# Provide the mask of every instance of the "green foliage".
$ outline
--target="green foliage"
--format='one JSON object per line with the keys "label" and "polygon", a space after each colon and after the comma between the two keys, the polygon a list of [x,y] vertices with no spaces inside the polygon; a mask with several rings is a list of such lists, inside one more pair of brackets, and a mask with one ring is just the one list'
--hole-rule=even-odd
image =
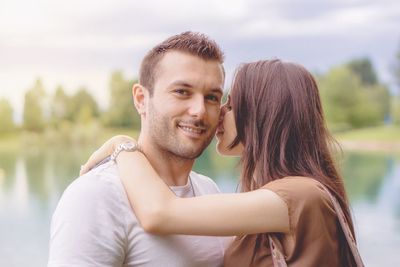
{"label": "green foliage", "polygon": [[394,124],[399,125],[400,125],[400,96],[396,96],[398,97],[393,97],[392,101],[391,110],[391,116]]}
{"label": "green foliage", "polygon": [[67,121],[77,123],[87,124],[91,122],[95,118],[99,116],[99,109],[97,103],[91,94],[87,92],[86,88],[80,88],[73,96],[69,96],[65,93],[63,88],[60,85],[56,90],[51,103],[51,125],[56,128],[59,129],[65,125]]}
{"label": "green foliage", "polygon": [[369,102],[375,104],[378,112],[379,121],[380,120],[384,120],[390,113],[391,100],[391,96],[389,90],[387,86],[382,84],[378,84],[376,85],[368,88],[371,90],[366,90],[365,92],[369,98]]}
{"label": "green foliage", "polygon": [[99,116],[99,111],[97,103],[91,95],[90,95],[85,88],[81,88],[70,98],[70,119],[75,122],[85,123],[89,123],[93,118]]}
{"label": "green foliage", "polygon": [[357,59],[350,61],[347,65],[350,69],[355,74],[361,79],[361,83],[364,85],[369,86],[376,85],[378,84],[378,80],[377,75],[370,60],[367,58],[360,58],[362,59]]}
{"label": "green foliage", "polygon": [[356,129],[340,133],[335,134],[335,138],[341,142],[344,141],[361,141],[365,143],[373,144],[380,143],[400,143],[400,125],[382,125],[380,126],[372,127],[368,127],[360,129]]}
{"label": "green foliage", "polygon": [[[349,65],[333,68],[326,75],[319,77],[321,97],[324,107],[325,114],[328,125],[333,131],[341,131],[356,128],[378,125],[384,122],[385,116],[389,115],[389,110],[390,96],[386,87],[377,83],[373,85],[370,83],[376,78],[362,82],[364,78],[360,76],[366,74],[361,74],[353,69]],[[357,60],[352,66],[358,66]],[[372,67],[366,67],[372,72]]]}
{"label": "green foliage", "polygon": [[350,61],[347,65],[354,74],[359,77],[364,90],[363,91],[367,98],[368,103],[373,106],[372,109],[374,112],[368,114],[373,117],[371,119],[371,125],[375,122],[383,121],[390,113],[390,94],[388,88],[384,85],[380,83],[378,77],[374,68],[371,62],[368,58],[362,58]]}
{"label": "green foliage", "polygon": [[24,107],[23,114],[23,125],[26,130],[39,132],[43,131],[45,127],[44,104],[45,92],[41,80],[37,79],[36,83],[31,89],[26,92],[25,97]]}
{"label": "green foliage", "polygon": [[132,98],[131,89],[134,81],[130,80],[126,80],[123,76],[122,72],[116,71],[111,75],[110,86],[110,103],[109,108],[104,117],[104,121],[107,126],[116,127],[132,127],[135,129],[140,129],[140,118],[135,109]]}
{"label": "green foliage", "polygon": [[348,68],[344,67],[335,68],[328,72],[328,74],[322,77],[320,81],[320,86],[321,96],[324,106],[325,114],[328,124],[338,125],[342,128],[346,129],[352,127],[352,121],[357,120],[358,111],[356,107],[361,97],[361,82]]}
{"label": "green foliage", "polygon": [[65,92],[62,86],[58,86],[54,95],[51,102],[51,125],[56,128],[60,128],[58,127],[66,120],[70,117],[71,110],[70,103],[70,98]]}
{"label": "green foliage", "polygon": [[4,99],[0,99],[0,134],[5,133],[11,132],[15,127],[13,120],[13,111],[11,105],[8,101]]}
{"label": "green foliage", "polygon": [[396,81],[399,89],[400,89],[400,42],[398,48],[396,55],[395,56],[395,61],[393,70],[393,74]]}

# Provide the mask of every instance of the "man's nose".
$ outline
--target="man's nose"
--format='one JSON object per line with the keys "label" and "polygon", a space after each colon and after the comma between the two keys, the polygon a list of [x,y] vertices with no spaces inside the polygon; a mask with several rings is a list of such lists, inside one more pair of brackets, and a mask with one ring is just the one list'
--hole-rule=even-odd
{"label": "man's nose", "polygon": [[206,113],[206,109],[205,100],[203,96],[196,96],[195,98],[194,96],[190,104],[189,110],[189,114],[194,117],[199,118],[203,118]]}

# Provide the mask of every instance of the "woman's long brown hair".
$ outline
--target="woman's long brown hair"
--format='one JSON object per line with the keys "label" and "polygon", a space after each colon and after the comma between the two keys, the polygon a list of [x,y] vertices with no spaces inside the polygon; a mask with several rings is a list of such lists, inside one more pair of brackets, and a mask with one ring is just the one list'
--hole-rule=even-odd
{"label": "woman's long brown hair", "polygon": [[[315,79],[303,66],[275,59],[243,64],[237,70],[231,91],[231,103],[235,116],[237,136],[230,147],[236,146],[241,141],[244,145],[244,150],[241,160],[242,167],[241,184],[242,191],[249,191],[257,189],[274,180],[289,176],[298,176],[309,177],[319,181],[331,191],[340,203],[354,236],[354,229],[342,178],[335,165],[330,149],[330,145],[333,140],[326,127],[318,89]],[[353,258],[343,232],[338,239],[341,252],[341,259],[345,266],[354,266]]]}

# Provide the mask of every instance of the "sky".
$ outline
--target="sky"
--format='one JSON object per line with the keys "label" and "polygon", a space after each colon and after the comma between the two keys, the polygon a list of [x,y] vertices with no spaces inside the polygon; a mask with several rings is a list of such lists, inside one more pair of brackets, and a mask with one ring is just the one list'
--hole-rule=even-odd
{"label": "sky", "polygon": [[226,54],[225,67],[228,73],[226,84],[228,88],[235,67],[240,63],[275,57],[303,64],[311,71],[323,73],[335,66],[343,64],[355,58],[367,57],[371,59],[381,80],[389,85],[394,93],[395,89],[390,67],[394,64],[396,51],[400,48],[400,1],[396,0],[220,0],[203,0],[199,1],[181,0],[156,1],[116,0],[71,0],[67,1],[51,0],[0,0],[0,98],[4,97],[12,103],[17,117],[22,114],[24,93],[34,85],[36,79],[41,78],[47,93],[52,94],[58,85],[62,85],[68,94],[72,94],[84,85],[103,108],[107,107],[109,96],[108,86],[111,73],[116,70],[122,70],[126,78],[137,78],[138,67],[143,56],[150,48],[172,35],[189,30],[205,33],[217,41]]}

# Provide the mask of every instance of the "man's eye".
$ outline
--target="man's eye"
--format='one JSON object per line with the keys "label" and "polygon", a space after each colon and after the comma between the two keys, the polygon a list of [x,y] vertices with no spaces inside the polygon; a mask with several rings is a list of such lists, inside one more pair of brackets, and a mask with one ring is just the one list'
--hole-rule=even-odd
{"label": "man's eye", "polygon": [[220,102],[220,100],[218,96],[214,95],[209,95],[205,98],[208,100],[215,102]]}
{"label": "man's eye", "polygon": [[187,95],[190,93],[186,90],[184,89],[177,89],[176,88],[175,93],[186,96]]}

